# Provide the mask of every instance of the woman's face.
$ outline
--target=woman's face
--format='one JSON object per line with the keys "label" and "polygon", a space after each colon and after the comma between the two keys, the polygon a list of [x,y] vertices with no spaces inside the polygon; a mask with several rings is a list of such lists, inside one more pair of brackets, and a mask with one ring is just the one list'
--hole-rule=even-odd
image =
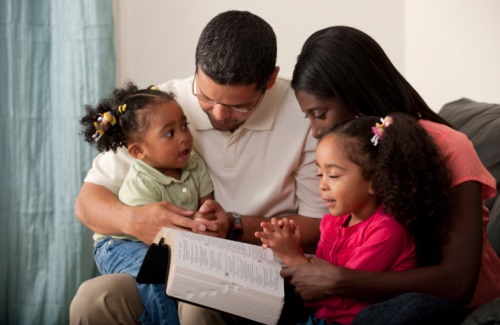
{"label": "woman's face", "polygon": [[315,95],[301,90],[296,90],[295,94],[301,108],[310,122],[313,136],[318,139],[324,134],[335,124],[343,120],[355,117],[355,114],[350,110],[343,106],[336,98],[322,99]]}

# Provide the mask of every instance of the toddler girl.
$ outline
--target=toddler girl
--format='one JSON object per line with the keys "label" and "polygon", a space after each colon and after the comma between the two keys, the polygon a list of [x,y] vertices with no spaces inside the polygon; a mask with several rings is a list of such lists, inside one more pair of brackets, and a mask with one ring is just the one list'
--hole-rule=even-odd
{"label": "toddler girl", "polygon": [[[124,88],[115,89],[112,96],[101,101],[96,107],[86,106],[87,114],[80,120],[84,127],[83,134],[86,141],[96,146],[100,152],[110,151],[127,150],[134,160],[119,192],[120,200],[129,205],[138,206],[154,202],[168,201],[187,210],[196,211],[205,200],[213,198],[213,186],[206,167],[202,159],[192,152],[193,139],[188,128],[188,121],[181,108],[170,93],[162,92],[155,87],[139,90],[133,83],[128,83]],[[102,234],[94,233],[94,258],[101,274],[126,273],[136,277],[148,248],[146,244],[131,236],[120,234]],[[141,323],[164,324],[179,324],[176,302],[165,295],[163,284],[137,284],[145,309]],[[114,172],[110,167],[109,174]]]}

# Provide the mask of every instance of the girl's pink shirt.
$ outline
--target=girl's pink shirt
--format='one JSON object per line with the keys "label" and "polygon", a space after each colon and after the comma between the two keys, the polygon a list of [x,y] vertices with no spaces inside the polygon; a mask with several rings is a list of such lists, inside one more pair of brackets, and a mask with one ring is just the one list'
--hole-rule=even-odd
{"label": "girl's pink shirt", "polygon": [[[323,259],[335,265],[359,270],[372,271],[399,271],[416,268],[415,245],[413,239],[406,228],[389,215],[384,213],[380,207],[373,215],[359,223],[349,227],[344,226],[349,215],[340,216],[324,215],[320,225],[321,235],[315,257]],[[320,301],[308,304],[309,307],[316,309],[316,317],[331,322],[335,321],[344,324],[350,323],[361,309],[367,306],[367,302],[347,298],[331,297]]]}

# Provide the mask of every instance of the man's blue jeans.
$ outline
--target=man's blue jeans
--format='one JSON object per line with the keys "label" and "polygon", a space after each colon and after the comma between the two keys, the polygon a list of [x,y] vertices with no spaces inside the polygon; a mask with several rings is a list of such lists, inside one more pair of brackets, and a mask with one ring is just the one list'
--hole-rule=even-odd
{"label": "man's blue jeans", "polygon": [[[136,242],[116,239],[109,237],[96,243],[94,249],[94,258],[100,273],[103,274],[126,273],[136,278],[148,249],[147,245],[141,242]],[[164,284],[137,284],[138,288],[145,310],[138,320],[142,325],[155,324],[179,324],[178,310],[176,301],[166,296]]]}
{"label": "man's blue jeans", "polygon": [[428,295],[415,293],[406,293],[392,299],[371,305],[363,309],[355,318],[351,325],[418,325],[426,325],[443,324],[447,325],[460,324],[466,315],[467,311],[465,307],[456,304],[449,300],[444,299]]}

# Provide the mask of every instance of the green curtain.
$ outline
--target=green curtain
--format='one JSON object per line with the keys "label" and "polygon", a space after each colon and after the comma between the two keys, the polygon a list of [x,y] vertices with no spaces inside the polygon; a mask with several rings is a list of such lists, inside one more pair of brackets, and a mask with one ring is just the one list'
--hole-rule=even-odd
{"label": "green curtain", "polygon": [[94,275],[95,267],[93,262],[91,232],[77,221],[74,212],[74,203],[82,182],[96,152],[81,138],[79,121],[85,104],[94,103],[111,92],[115,84],[114,32],[111,0],[0,0],[0,239],[0,324],[69,324],[69,305],[80,283]]}

